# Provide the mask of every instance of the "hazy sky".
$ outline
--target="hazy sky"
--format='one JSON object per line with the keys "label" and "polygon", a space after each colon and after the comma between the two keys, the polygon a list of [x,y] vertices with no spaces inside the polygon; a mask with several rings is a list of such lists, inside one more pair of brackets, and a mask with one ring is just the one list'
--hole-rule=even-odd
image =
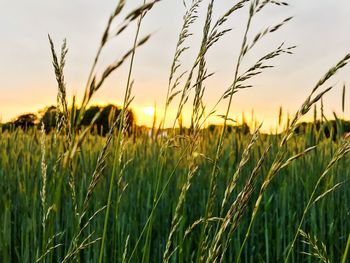
{"label": "hazy sky", "polygon": [[[50,104],[55,104],[57,88],[52,68],[47,33],[51,34],[58,47],[63,38],[67,38],[69,49],[66,70],[66,79],[69,96],[75,94],[81,96],[90,67],[108,17],[118,1],[112,0],[35,0],[31,1],[9,0],[0,0],[0,115],[3,121],[8,121],[20,113],[36,111]],[[314,83],[333,65],[350,50],[350,0],[289,0],[291,7],[269,8],[260,14],[254,22],[253,32],[257,32],[269,25],[274,25],[290,15],[295,17],[280,31],[263,40],[250,55],[244,66],[249,66],[255,59],[284,42],[288,45],[298,45],[294,55],[278,58],[274,63],[276,67],[253,81],[254,88],[235,94],[231,114],[232,118],[238,118],[244,110],[248,119],[253,108],[258,121],[264,121],[266,129],[273,126],[276,121],[279,105],[291,113],[299,106]],[[151,40],[144,46],[138,50],[133,78],[135,79],[134,93],[135,99],[133,104],[140,124],[151,124],[151,118],[143,114],[143,108],[156,104],[159,110],[163,107],[169,71],[177,38],[182,22],[182,17],[185,11],[181,0],[161,0],[147,16],[142,27],[142,35],[153,33]],[[225,24],[234,29],[210,51],[208,58],[208,69],[216,74],[206,83],[207,91],[205,101],[210,107],[228,86],[233,76],[233,71],[237,57],[237,48],[240,41],[248,9],[242,9]],[[125,84],[126,66],[110,78],[94,99],[94,103],[121,103]],[[131,45],[134,27],[129,29],[123,36],[111,42],[104,53],[100,68],[116,59]],[[329,84],[336,84],[336,88],[325,98],[325,107],[330,115],[333,110],[341,113],[341,87],[344,82],[349,83],[350,69],[348,67]],[[191,48],[182,59],[185,71],[192,62],[193,56],[198,50],[202,29],[204,9],[208,1],[204,1],[197,24],[191,30],[194,34],[189,43]],[[224,12],[236,1],[230,0],[216,0],[214,19]],[[138,0],[129,0],[125,9],[130,10],[137,4]],[[350,118],[350,104],[347,104],[346,116]],[[350,89],[346,98],[350,102]],[[224,110],[226,102],[219,108]]]}

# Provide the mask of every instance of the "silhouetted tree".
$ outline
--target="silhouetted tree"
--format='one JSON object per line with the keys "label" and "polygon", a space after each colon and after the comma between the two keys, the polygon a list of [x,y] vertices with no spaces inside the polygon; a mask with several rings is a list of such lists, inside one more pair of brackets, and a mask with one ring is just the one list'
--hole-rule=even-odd
{"label": "silhouetted tree", "polygon": [[[115,120],[121,113],[121,108],[111,104],[104,107],[98,106],[93,106],[86,110],[83,119],[81,123],[82,126],[89,126],[96,114],[101,111],[99,118],[96,121],[94,125],[94,129],[98,134],[105,135],[107,134]],[[133,112],[129,109],[127,113],[126,123],[128,128],[128,132],[131,133],[134,125],[134,121],[135,121]],[[119,121],[118,127],[120,123]]]}
{"label": "silhouetted tree", "polygon": [[21,128],[24,130],[26,130],[31,127],[35,127],[33,126],[35,125],[37,120],[37,116],[35,114],[29,113],[28,114],[24,114],[17,117],[12,123],[13,124],[15,128]]}
{"label": "silhouetted tree", "polygon": [[[245,135],[250,133],[250,129],[248,125],[249,124],[244,123],[241,125],[235,125],[237,126],[231,125],[227,125],[226,130],[227,133],[233,133],[243,134]],[[224,127],[221,125],[212,125],[214,124],[210,125],[209,126],[208,128],[210,132],[214,133],[214,132],[218,131]]]}
{"label": "silhouetted tree", "polygon": [[[89,126],[93,120],[97,113],[101,112],[99,118],[96,120],[92,131],[97,133],[101,135],[106,135],[111,127],[115,119],[121,112],[121,108],[111,104],[103,107],[101,106],[92,106],[87,109],[81,122],[81,126]],[[54,106],[50,106],[41,111],[41,115],[40,124],[44,123],[46,132],[49,132],[57,127],[57,108]],[[130,109],[127,113],[127,118],[128,132],[130,133],[132,132],[132,128],[134,124],[134,115]],[[62,117],[62,113],[59,113],[58,121]],[[79,110],[77,110],[78,115]]]}
{"label": "silhouetted tree", "polygon": [[[40,120],[40,126],[43,122],[46,132],[48,132],[56,128],[57,126],[57,108],[54,106],[48,106],[50,107],[46,107],[44,110],[40,111],[40,112],[42,116]],[[62,118],[62,113],[59,113],[58,117],[58,121],[60,121],[61,116]]]}
{"label": "silhouetted tree", "polygon": [[298,125],[295,130],[296,134],[302,135],[307,133],[311,133],[312,135],[315,131],[321,134],[320,138],[332,138],[332,140],[336,140],[337,138],[342,136],[346,133],[350,133],[350,122],[348,121],[337,119],[338,120],[322,121],[324,122],[318,121],[313,123],[303,122]]}
{"label": "silhouetted tree", "polygon": [[[93,106],[87,109],[81,122],[81,126],[89,126],[92,122],[96,114],[100,112],[100,116],[95,122],[94,126],[93,131],[101,135],[106,135],[109,131],[114,122],[122,112],[122,109],[114,105],[111,104],[103,107],[101,106]],[[57,108],[54,106],[49,106],[39,112],[41,116],[39,122],[36,114],[24,114],[19,116],[12,122],[2,125],[2,130],[10,130],[12,127],[17,128],[21,128],[25,130],[38,124],[39,128],[42,123],[44,124],[46,132],[50,132],[57,127]],[[135,128],[135,119],[134,114],[132,110],[128,110],[126,114],[126,121],[127,131],[129,134],[132,133]],[[59,122],[62,116],[62,113],[59,113],[58,120]],[[116,127],[118,128],[120,124],[120,119]]]}

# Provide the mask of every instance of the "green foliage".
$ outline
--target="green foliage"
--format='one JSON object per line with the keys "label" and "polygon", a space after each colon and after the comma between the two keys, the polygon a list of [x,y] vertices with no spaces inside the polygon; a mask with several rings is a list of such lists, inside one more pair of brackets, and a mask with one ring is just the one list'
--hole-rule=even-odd
{"label": "green foliage", "polygon": [[[46,160],[47,168],[46,203],[51,212],[47,219],[45,237],[41,227],[43,213],[40,198],[42,180],[41,171],[41,148],[39,131],[33,130],[28,133],[17,131],[13,133],[2,133],[0,137],[0,195],[0,223],[0,262],[34,262],[42,253],[40,248],[54,235],[63,232],[61,236],[56,237],[50,246],[63,244],[46,256],[46,262],[60,262],[68,250],[70,241],[75,233],[75,217],[67,178],[68,168],[58,168],[57,163],[64,138],[59,138],[55,145],[53,132],[46,137]],[[259,214],[242,255],[242,262],[280,262],[297,228],[297,224],[315,184],[327,163],[338,146],[338,142],[327,139],[320,143],[318,149],[281,171],[266,193],[262,203],[263,208]],[[160,156],[167,162],[158,181],[154,174],[162,148],[145,134],[137,137],[135,143],[132,138],[127,139],[123,163],[132,162],[123,170],[124,176],[117,192],[126,187],[118,208],[116,201],[117,193],[113,193],[110,225],[107,233],[106,252],[106,262],[120,262],[128,239],[128,258],[136,242],[149,215],[156,192],[157,184],[164,185],[182,153],[176,148],[170,148]],[[305,228],[326,243],[329,258],[334,262],[339,262],[342,255],[339,251],[344,251],[350,228],[348,217],[350,195],[347,184],[315,204],[305,219]],[[196,176],[184,204],[180,229],[173,240],[175,246],[182,247],[172,256],[172,262],[190,262],[199,240],[197,226],[184,239],[184,233],[194,222],[202,217],[208,193],[208,170],[211,166],[211,160],[196,156],[198,168]],[[150,259],[154,262],[161,262],[173,213],[173,209],[181,190],[188,161],[182,159],[174,176],[160,201],[154,215],[152,226],[153,233],[150,246]],[[93,135],[88,135],[73,165],[76,172],[77,197],[78,207],[82,207],[90,179],[94,170],[99,151],[105,142],[106,138]],[[218,179],[218,198],[215,202],[215,210],[220,208],[226,182],[230,179],[251,136],[238,134],[234,132],[225,138],[222,157],[219,163],[220,171]],[[242,171],[242,177],[228,202],[232,202],[242,185],[268,143],[272,145],[268,158],[260,173],[259,185],[278,149],[279,136],[263,136],[255,146],[250,159]],[[107,164],[103,174],[104,178],[96,188],[88,204],[86,219],[92,216],[94,212],[104,206],[112,168],[113,154],[107,157]],[[350,159],[346,158],[335,167],[329,177],[321,183],[320,190],[327,189],[338,182],[348,180]],[[245,218],[237,230],[224,258],[224,262],[231,262],[237,254],[247,226]],[[215,133],[202,138],[198,152],[207,156],[213,156],[215,149],[214,144],[219,135]],[[83,238],[94,232],[96,237],[101,236],[104,218],[103,213],[99,213],[83,233]],[[311,145],[306,136],[299,136],[288,148],[289,154],[294,154]],[[81,252],[83,262],[96,262],[99,254],[99,245],[92,245]],[[298,251],[310,251],[310,246],[298,241],[290,262],[304,262],[305,256]],[[143,253],[141,249],[137,249],[131,262],[140,262]],[[248,202],[249,211],[254,203]],[[212,221],[210,225],[215,226],[216,221]],[[146,242],[143,236],[141,243]]]}
{"label": "green foliage", "polygon": [[[251,65],[247,65],[247,57],[264,38],[282,28],[291,18],[286,19],[257,33],[253,32],[255,19],[268,5],[289,6],[287,2],[267,0],[240,0],[222,14],[214,17],[215,1],[193,0],[185,14],[170,72],[164,114],[159,130],[153,125],[152,136],[140,129],[131,137],[126,135],[134,125],[134,118],[130,108],[132,100],[132,76],[136,50],[148,41],[150,34],[139,39],[142,20],[159,0],[147,2],[124,16],[125,0],[120,0],[109,18],[87,80],[81,105],[77,105],[77,97],[68,108],[64,71],[68,49],[64,39],[59,55],[49,35],[53,66],[58,86],[57,107],[46,108],[37,129],[35,115],[27,114],[17,119],[12,126],[19,129],[0,130],[0,210],[0,262],[208,262],[311,262],[305,255],[313,256],[325,262],[346,261],[348,257],[350,224],[348,204],[350,193],[345,186],[349,180],[349,164],[350,140],[346,133],[348,124],[334,115],[335,122],[330,122],[324,117],[322,97],[333,88],[324,86],[333,76],[350,62],[350,54],[346,55],[316,83],[293,117],[288,119],[283,133],[274,135],[260,135],[260,126],[251,134],[248,125],[236,126],[229,125],[233,97],[242,90],[253,87],[249,82],[256,76],[273,67],[272,61],[281,55],[291,54],[295,47],[282,44],[268,52]],[[208,71],[207,55],[213,46],[232,29],[226,27],[230,17],[245,8],[248,14],[234,68],[232,81],[212,108],[208,110],[205,103],[206,80],[215,74]],[[89,107],[92,99],[112,73],[130,61],[125,88],[123,106]],[[98,71],[102,51],[111,39],[118,37],[135,21],[137,25],[132,47],[121,56],[102,70]],[[196,23],[201,4],[207,3],[202,37],[197,55],[188,71],[179,71],[184,52],[188,49],[187,43],[192,25]],[[205,128],[208,118],[215,115],[218,105],[226,103],[225,113],[217,116],[223,118],[223,126]],[[176,97],[178,103],[174,126],[164,131],[164,125],[168,109]],[[314,110],[314,124],[299,124],[301,120],[320,100],[322,123]],[[188,129],[181,126],[184,106],[192,107],[191,124]],[[283,111],[281,107],[277,125],[282,126]],[[345,107],[345,87],[341,105]],[[298,241],[300,232],[304,239]],[[193,98],[192,105],[187,104]]]}

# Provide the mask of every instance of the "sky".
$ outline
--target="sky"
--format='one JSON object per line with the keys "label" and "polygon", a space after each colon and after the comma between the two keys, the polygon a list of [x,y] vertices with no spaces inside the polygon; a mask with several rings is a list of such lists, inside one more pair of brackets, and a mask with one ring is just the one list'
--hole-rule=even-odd
{"label": "sky", "polygon": [[[70,98],[75,95],[81,98],[92,62],[109,16],[117,4],[117,0],[37,0],[31,1],[9,0],[0,0],[0,120],[5,123],[22,113],[35,112],[45,107],[56,103],[57,86],[52,66],[47,34],[51,35],[57,47],[66,37],[69,49],[65,74],[68,94]],[[250,39],[258,32],[270,25],[274,25],[291,15],[294,19],[279,31],[265,38],[251,52],[242,65],[246,68],[267,52],[275,48],[284,42],[288,45],[297,45],[294,54],[277,58],[273,63],[274,67],[250,82],[254,87],[235,94],[230,113],[231,118],[240,120],[243,112],[248,121],[252,116],[259,122],[263,122],[265,130],[272,129],[277,123],[279,106],[282,106],[285,114],[295,112],[317,81],[332,66],[346,54],[350,52],[350,0],[289,0],[290,7],[267,8],[254,20]],[[135,82],[133,90],[134,100],[132,106],[136,114],[138,124],[151,125],[153,118],[153,108],[155,104],[158,115],[163,111],[170,68],[185,9],[182,0],[162,0],[148,13],[142,24],[141,36],[152,33],[151,39],[137,51],[133,76]],[[232,28],[231,32],[224,36],[210,51],[207,58],[208,71],[216,73],[206,83],[205,103],[209,110],[232,81],[237,55],[249,9],[242,9],[226,22],[226,28]],[[120,105],[123,99],[127,72],[127,63],[109,79],[93,99],[93,104],[101,104],[114,103]],[[347,67],[327,84],[334,85],[334,89],[324,98],[326,113],[331,116],[333,111],[343,116],[341,109],[342,87],[344,83],[350,84],[350,67]],[[111,41],[103,52],[98,71],[121,56],[131,45],[135,30],[133,25],[122,36]],[[193,34],[188,43],[190,48],[181,59],[182,70],[188,70],[199,48],[207,1],[204,0],[196,23],[190,30]],[[238,1],[227,0],[216,0],[213,21]],[[139,4],[137,0],[127,0],[124,15]],[[169,124],[172,123],[176,106],[175,102],[170,111]],[[218,114],[224,112],[228,101],[224,101],[218,108]],[[350,118],[350,104],[346,104],[344,117]],[[185,108],[184,119],[188,118],[190,108]],[[220,122],[220,118],[211,118],[209,122]],[[350,90],[345,97],[350,102]]]}

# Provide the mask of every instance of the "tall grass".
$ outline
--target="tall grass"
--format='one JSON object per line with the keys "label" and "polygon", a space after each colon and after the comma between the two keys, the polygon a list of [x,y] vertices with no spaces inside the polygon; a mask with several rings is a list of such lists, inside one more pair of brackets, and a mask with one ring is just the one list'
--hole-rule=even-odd
{"label": "tall grass", "polygon": [[[58,55],[53,40],[49,37],[53,65],[58,87],[57,106],[57,130],[45,135],[45,126],[40,130],[33,129],[26,132],[19,130],[1,132],[0,143],[1,209],[0,254],[2,262],[261,262],[312,262],[316,258],[324,262],[346,262],[348,258],[350,224],[348,203],[350,194],[347,188],[349,173],[349,138],[341,135],[343,122],[335,116],[339,133],[327,137],[318,126],[316,105],[321,101],[321,116],[324,127],[329,124],[323,113],[323,96],[334,87],[325,86],[350,61],[350,55],[346,55],[317,82],[292,119],[288,116],[284,125],[282,106],[276,125],[286,127],[281,134],[269,135],[261,134],[261,124],[250,134],[230,131],[229,122],[234,98],[243,89],[254,88],[250,83],[251,79],[273,67],[273,61],[282,55],[291,55],[295,47],[280,44],[248,66],[243,63],[259,42],[281,29],[292,19],[287,18],[258,32],[251,31],[255,18],[269,5],[278,8],[289,6],[286,2],[278,1],[242,0],[232,4],[230,8],[214,19],[215,1],[193,0],[185,5],[186,9],[171,65],[166,93],[164,112],[158,130],[150,137],[145,133],[129,138],[126,118],[132,103],[133,69],[137,59],[137,49],[147,42],[151,36],[142,37],[142,20],[160,1],[143,2],[139,7],[125,15],[125,1],[120,0],[108,20],[88,76],[82,103],[78,106],[74,97],[69,106],[64,75],[64,69],[68,48],[65,40]],[[231,85],[221,94],[212,108],[208,109],[205,100],[207,79],[212,77],[207,60],[208,53],[230,30],[229,19],[238,12],[248,13],[236,60],[233,65]],[[122,111],[118,116],[113,116],[109,133],[104,138],[93,132],[94,122],[100,117],[98,112],[88,127],[81,127],[81,121],[95,94],[102,88],[106,78],[126,64],[128,68]],[[100,72],[96,70],[106,43],[130,28],[136,22],[136,31],[131,48]],[[197,48],[186,44],[193,33],[192,26],[197,23],[200,7],[206,4],[205,18],[196,57],[187,71],[182,64],[187,50]],[[223,104],[225,108],[222,127],[212,130],[205,128],[206,121],[216,114],[217,107]],[[192,107],[191,126],[185,130],[176,128],[186,105]],[[167,137],[159,136],[165,125],[170,107],[176,107],[177,113]],[[314,107],[314,124],[307,126],[303,133],[297,132],[301,119]],[[345,103],[345,85],[342,94],[342,108],[344,113]],[[115,20],[122,21],[117,27]]]}
{"label": "tall grass", "polygon": [[[40,199],[41,185],[41,159],[40,132],[34,131],[27,135],[19,131],[14,134],[2,133],[1,144],[2,205],[1,256],[3,262],[18,261],[28,262],[38,260],[44,240],[41,228],[43,211]],[[329,162],[338,146],[337,142],[328,139],[323,141],[316,150],[282,170],[266,191],[262,202],[262,206],[243,251],[241,261],[246,262],[254,262],[260,260],[274,262],[283,260],[283,254],[294,237],[301,217],[319,176],[327,165],[319,159]],[[153,197],[157,184],[164,185],[168,177],[155,178],[154,173],[160,149],[145,134],[134,143],[129,138],[126,148],[128,158],[133,157],[133,165],[125,167],[123,179],[119,186],[121,190],[127,185],[118,209],[112,204],[110,215],[112,215],[106,237],[106,249],[109,260],[120,262],[128,239],[127,260],[130,256],[153,205]],[[47,170],[47,203],[53,207],[46,224],[46,235],[51,237],[63,231],[61,236],[55,237],[49,247],[59,246],[46,257],[46,261],[62,261],[75,233],[74,217],[68,179],[57,194],[57,183],[68,174],[63,171],[53,172],[59,153],[59,149],[64,144],[60,140],[56,148],[51,144],[54,140],[53,134],[47,136],[46,148],[48,153],[46,158]],[[340,261],[346,246],[350,226],[347,219],[349,194],[346,183],[339,188],[314,204],[306,215],[303,230],[316,236],[326,245],[329,258],[334,262]],[[188,192],[181,213],[182,222],[172,240],[176,247],[180,245],[182,250],[172,256],[173,261],[190,262],[198,245],[200,230],[195,225],[186,236],[186,231],[198,220],[203,218],[209,180],[207,173],[212,163],[198,155],[195,160],[199,167]],[[187,160],[183,160],[153,214],[152,239],[150,245],[150,258],[157,262],[162,261],[165,250],[174,210],[186,179]],[[231,134],[225,138],[224,153],[219,163],[221,171],[218,177],[218,198],[214,206],[220,209],[225,193],[225,185],[240,164],[240,157],[251,140],[249,135]],[[93,135],[88,135],[82,146],[83,161],[78,164],[77,185],[81,186],[77,192],[79,205],[83,205],[85,192],[90,183],[90,175],[94,172],[99,153],[98,146],[102,147],[106,139]],[[249,160],[241,171],[241,178],[247,178],[258,162],[258,159],[268,145],[272,146],[259,174],[258,183],[262,181],[262,175],[273,162],[273,156],[278,150],[279,136],[263,136],[255,145]],[[87,217],[91,217],[94,211],[104,207],[112,169],[109,165],[115,157],[111,154],[107,158],[103,178],[96,187],[90,201]],[[349,159],[347,158],[335,165],[328,176],[320,185],[321,194],[339,182],[348,180],[348,171]],[[229,262],[236,258],[247,229],[247,221],[244,216],[235,233],[223,260]],[[287,152],[292,155],[310,145],[312,133],[305,136],[299,136],[291,144]],[[163,174],[169,174],[177,166],[176,159],[182,157],[176,148],[170,148],[166,154],[167,164],[163,169]],[[98,214],[90,224],[84,237],[95,231],[97,237],[102,236],[104,220],[103,214]],[[198,150],[203,154],[210,155],[215,153],[212,145],[219,135],[207,132],[207,136]],[[291,255],[290,262],[299,262],[308,258],[299,251],[310,251],[309,246],[297,241]],[[81,251],[85,261],[94,262],[98,260],[100,250],[97,244]],[[233,197],[237,195],[245,183],[242,179],[237,181],[236,186],[228,203],[233,204]],[[142,261],[143,249],[137,248],[131,262]],[[208,222],[214,224],[221,221],[221,217],[212,217]],[[312,167],[312,173],[305,174],[305,167]],[[254,203],[250,201],[247,208],[250,212]],[[252,198],[256,199],[258,194],[254,190]],[[117,201],[116,192],[111,199]],[[141,244],[146,242],[143,236]],[[110,146],[115,147],[115,141]]]}

